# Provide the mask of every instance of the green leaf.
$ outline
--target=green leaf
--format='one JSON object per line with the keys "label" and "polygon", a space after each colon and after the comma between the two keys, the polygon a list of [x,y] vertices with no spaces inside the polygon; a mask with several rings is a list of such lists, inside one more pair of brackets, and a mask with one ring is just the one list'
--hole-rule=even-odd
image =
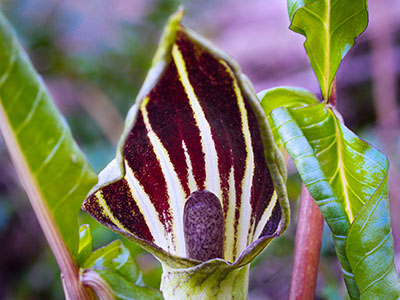
{"label": "green leaf", "polygon": [[350,295],[352,299],[397,299],[400,295],[400,287],[397,274],[394,268],[393,239],[391,232],[388,205],[388,188],[387,183],[388,161],[383,154],[359,138],[339,121],[335,115],[334,111],[323,104],[299,108],[279,108],[273,111],[271,117],[286,148],[296,165],[301,176],[309,191],[319,206],[332,232],[338,257],[343,269],[345,281]]}
{"label": "green leaf", "polygon": [[129,250],[123,245],[121,241],[117,240],[108,245],[97,250],[91,254],[83,264],[81,268],[81,274],[82,282],[94,289],[98,295],[102,295],[101,289],[105,291],[104,293],[117,299],[163,299],[160,291],[146,287],[144,285],[141,272],[131,256]]}
{"label": "green leaf", "polygon": [[90,229],[89,225],[86,224],[79,227],[79,245],[77,262],[79,266],[80,265],[87,259],[92,252],[92,238]]}
{"label": "green leaf", "polygon": [[121,275],[126,277],[132,282],[136,284],[142,285],[143,284],[140,271],[133,259],[131,258],[129,250],[124,246],[120,240],[116,240],[108,245],[98,249],[91,254],[82,265],[82,269],[99,268],[106,268],[114,270]]}
{"label": "green leaf", "polygon": [[275,109],[279,107],[288,107],[292,108],[310,105],[318,104],[318,100],[314,94],[305,89],[295,87],[285,86],[264,90],[258,93],[257,96],[267,118],[272,130],[275,142],[280,146],[280,139],[278,134],[271,120],[270,113]]}
{"label": "green leaf", "polygon": [[304,45],[312,66],[320,84],[322,95],[325,100],[329,99],[332,82],[341,61],[348,51],[353,46],[356,37],[360,35],[366,28],[368,21],[367,0],[287,0],[290,22],[290,29],[307,37]]}
{"label": "green leaf", "polygon": [[388,178],[386,173],[385,178],[372,197],[361,210],[349,230],[346,245],[346,252],[353,270],[354,274],[357,274],[356,279],[357,284],[361,292],[361,299],[399,299],[400,295],[399,280],[397,272],[395,268],[392,231],[390,225],[390,219],[388,203]]}
{"label": "green leaf", "polygon": [[82,153],[74,141],[69,128],[51,100],[49,94],[40,77],[35,71],[5,18],[0,13],[0,129],[23,184],[50,244],[57,243],[60,234],[70,251],[75,257],[78,250],[78,216],[80,205],[90,189],[96,182],[96,176],[91,169]]}
{"label": "green leaf", "polygon": [[318,104],[318,100],[313,93],[309,92],[308,90],[296,87],[286,86],[280,86],[282,87],[273,88],[261,91],[257,95],[263,108],[266,115],[269,116],[271,112],[275,109],[279,107],[286,107],[293,108],[311,105]]}

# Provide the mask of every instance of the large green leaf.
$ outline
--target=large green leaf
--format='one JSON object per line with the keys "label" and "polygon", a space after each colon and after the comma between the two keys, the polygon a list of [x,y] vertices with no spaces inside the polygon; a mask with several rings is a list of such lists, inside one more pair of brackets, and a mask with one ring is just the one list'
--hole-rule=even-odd
{"label": "large green leaf", "polygon": [[22,49],[5,18],[0,13],[0,129],[15,165],[47,238],[57,245],[57,235],[61,235],[71,253],[76,255],[78,250],[78,215],[81,203],[90,189],[96,182],[96,176],[92,171],[82,153],[74,141],[66,123],[52,102],[46,89],[41,79],[32,66],[26,54]]}
{"label": "large green leaf", "polygon": [[[81,266],[81,278],[83,283],[93,288],[99,296],[106,295],[110,298],[121,299],[163,299],[161,292],[144,286],[141,272],[131,256],[129,250],[123,245],[121,241],[117,240],[110,244],[97,250],[91,254]],[[88,238],[84,238],[80,240],[84,242]]]}
{"label": "large green leaf", "polygon": [[340,122],[332,109],[323,104],[298,108],[278,108],[272,112],[271,118],[288,152],[293,159],[306,186],[320,208],[332,232],[338,257],[343,269],[345,280],[351,299],[398,299],[400,295],[400,288],[398,276],[394,268],[393,240],[391,232],[388,204],[388,187],[387,182],[388,162],[383,154],[360,139]]}
{"label": "large green leaf", "polygon": [[338,67],[342,59],[353,45],[356,37],[364,31],[368,22],[367,0],[287,0],[290,20],[290,29],[305,36],[306,40],[304,44],[306,50],[315,73],[319,81],[323,98],[327,100],[329,97],[332,82]]}

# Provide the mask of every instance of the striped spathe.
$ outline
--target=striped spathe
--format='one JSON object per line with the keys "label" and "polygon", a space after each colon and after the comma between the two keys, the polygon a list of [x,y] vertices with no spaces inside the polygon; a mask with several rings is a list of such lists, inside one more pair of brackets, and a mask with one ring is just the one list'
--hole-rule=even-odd
{"label": "striped spathe", "polygon": [[122,155],[124,174],[121,178],[96,190],[86,199],[83,208],[103,224],[114,230],[129,234],[156,246],[175,256],[187,257],[183,220],[185,201],[194,191],[205,190],[212,192],[220,200],[224,221],[224,259],[231,263],[253,242],[263,236],[270,236],[275,234],[281,221],[282,211],[268,166],[259,121],[249,99],[243,91],[236,73],[229,61],[217,56],[192,38],[184,27],[179,26],[167,61],[157,81],[137,104],[134,122],[123,140]]}

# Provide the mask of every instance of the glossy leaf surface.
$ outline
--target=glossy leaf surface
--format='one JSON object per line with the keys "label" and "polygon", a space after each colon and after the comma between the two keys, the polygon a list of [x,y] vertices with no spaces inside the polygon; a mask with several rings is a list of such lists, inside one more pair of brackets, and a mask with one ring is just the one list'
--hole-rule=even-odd
{"label": "glossy leaf surface", "polygon": [[388,189],[387,182],[388,162],[383,154],[360,139],[339,121],[332,110],[323,104],[299,108],[279,108],[273,111],[271,117],[285,147],[293,159],[306,186],[320,208],[332,232],[339,260],[342,266],[345,280],[351,299],[397,299],[400,295],[400,288],[397,274],[394,268],[393,239],[391,232],[388,204]]}
{"label": "glossy leaf surface", "polygon": [[332,82],[341,61],[348,51],[353,45],[356,37],[360,35],[366,28],[368,21],[367,0],[287,0],[290,20],[290,29],[305,36],[306,40],[304,44],[306,50],[312,66],[320,84],[322,95],[325,100],[329,98]]}
{"label": "glossy leaf surface", "polygon": [[315,95],[307,90],[295,87],[286,86],[279,87],[270,89],[259,92],[257,96],[270,124],[272,125],[271,127],[274,137],[276,143],[280,144],[280,139],[275,127],[273,125],[271,120],[270,113],[275,109],[281,107],[288,107],[292,108],[318,104],[318,100]]}
{"label": "glossy leaf surface", "polygon": [[129,250],[123,245],[121,241],[117,240],[108,245],[97,250],[92,253],[81,266],[81,279],[83,283],[93,288],[100,297],[103,295],[117,299],[163,299],[160,291],[146,287],[144,285],[141,272],[131,256]]}
{"label": "glossy leaf surface", "polygon": [[282,87],[273,88],[262,91],[257,94],[257,96],[263,108],[266,115],[270,117],[270,113],[275,109],[280,107],[284,107],[293,108],[312,105],[318,104],[318,100],[314,94],[305,89],[300,88],[296,87],[286,86],[280,86]]}
{"label": "glossy leaf surface", "polygon": [[[91,169],[82,153],[74,141],[68,126],[52,102],[48,92],[41,79],[32,66],[26,54],[22,49],[5,18],[0,13],[0,126],[2,134],[16,166],[25,188],[41,224],[54,229],[54,223],[72,254],[76,255],[78,250],[78,215],[81,203],[89,191],[96,182],[97,178]],[[55,243],[57,238],[51,236]]]}
{"label": "glossy leaf surface", "polygon": [[79,266],[91,255],[92,251],[92,238],[90,229],[89,225],[85,224],[86,225],[81,225],[79,229],[79,245],[78,252],[77,263]]}

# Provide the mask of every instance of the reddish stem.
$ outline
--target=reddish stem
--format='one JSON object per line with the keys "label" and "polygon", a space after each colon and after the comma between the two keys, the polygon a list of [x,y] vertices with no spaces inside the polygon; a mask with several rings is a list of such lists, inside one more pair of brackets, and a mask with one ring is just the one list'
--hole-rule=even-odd
{"label": "reddish stem", "polygon": [[[289,296],[289,300],[305,300],[314,299],[315,288],[317,279],[323,228],[323,217],[318,207],[309,193],[305,185],[303,185],[301,194],[295,245],[294,259]],[[336,90],[336,76],[333,80],[329,102],[335,108],[337,103]]]}
{"label": "reddish stem", "polygon": [[289,297],[289,300],[305,300],[314,299],[314,294],[318,272],[318,268],[320,255],[320,251],[323,227],[323,217],[318,207],[309,193],[306,187],[303,185],[299,209],[295,248],[294,259]]}

